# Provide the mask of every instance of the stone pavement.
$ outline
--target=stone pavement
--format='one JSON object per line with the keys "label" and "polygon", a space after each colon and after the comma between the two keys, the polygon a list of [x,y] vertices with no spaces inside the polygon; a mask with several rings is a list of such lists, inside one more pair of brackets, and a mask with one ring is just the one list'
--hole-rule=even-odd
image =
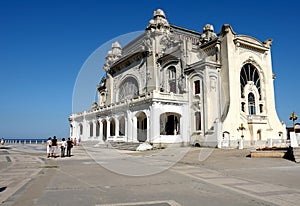
{"label": "stone pavement", "polygon": [[0,173],[0,203],[5,201],[8,198],[13,195],[16,191],[22,187],[36,175],[41,171],[44,164],[44,162],[41,156],[37,156],[33,154],[28,154],[18,151],[14,150],[10,151],[7,149],[2,148],[0,151],[0,166],[1,164]]}
{"label": "stone pavement", "polygon": [[[163,151],[154,151],[138,152],[120,151],[121,158],[109,148],[89,146],[74,147],[72,158],[51,158],[47,159],[43,147],[36,145],[17,145],[9,147],[12,149],[0,149],[0,204],[5,206],[12,205],[115,205],[150,205],[154,206],[163,205],[263,205],[299,205],[300,199],[300,165],[288,160],[271,158],[253,159],[246,157],[250,152],[246,150],[226,150],[203,148],[181,148],[167,152]],[[181,151],[185,156],[176,161],[176,157]],[[143,176],[145,172],[150,173]]]}

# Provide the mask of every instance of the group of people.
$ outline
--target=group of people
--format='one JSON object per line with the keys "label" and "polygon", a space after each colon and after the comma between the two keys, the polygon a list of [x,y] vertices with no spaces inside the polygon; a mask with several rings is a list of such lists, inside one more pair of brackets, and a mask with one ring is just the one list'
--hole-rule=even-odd
{"label": "group of people", "polygon": [[61,156],[62,157],[66,157],[64,156],[71,157],[71,150],[73,146],[77,144],[76,139],[76,137],[74,141],[70,138],[67,139],[67,140],[64,138],[62,138],[61,142],[58,142],[58,141],[55,135],[53,138],[49,137],[46,143],[47,151],[47,156],[48,158],[52,157],[56,158],[58,156],[56,156],[58,148],[60,148]]}

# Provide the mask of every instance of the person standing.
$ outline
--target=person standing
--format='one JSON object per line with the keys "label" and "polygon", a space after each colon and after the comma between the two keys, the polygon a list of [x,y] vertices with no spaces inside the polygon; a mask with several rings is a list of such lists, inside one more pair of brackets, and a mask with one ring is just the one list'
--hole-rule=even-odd
{"label": "person standing", "polygon": [[56,151],[58,146],[57,141],[57,139],[55,135],[52,140],[52,151],[51,155],[52,157],[56,158]]}
{"label": "person standing", "polygon": [[74,138],[74,143],[73,141],[74,146],[77,146],[77,140],[78,139]]}
{"label": "person standing", "polygon": [[65,138],[62,138],[61,147],[60,146],[61,150],[61,157],[65,157],[65,149],[66,151],[67,141],[66,143]]}
{"label": "person standing", "polygon": [[73,141],[69,138],[68,137],[67,144],[67,156],[70,157],[71,157],[71,149],[73,146]]}
{"label": "person standing", "polygon": [[46,143],[47,157],[49,158],[51,154],[51,152],[52,148],[51,150],[52,144],[52,139],[53,138],[49,137]]}

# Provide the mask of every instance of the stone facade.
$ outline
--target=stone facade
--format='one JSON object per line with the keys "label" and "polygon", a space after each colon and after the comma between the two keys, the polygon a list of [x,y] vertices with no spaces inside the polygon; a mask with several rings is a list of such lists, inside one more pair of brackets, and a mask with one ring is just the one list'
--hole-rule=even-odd
{"label": "stone facade", "polygon": [[260,142],[265,143],[269,138],[280,142],[286,139],[285,125],[278,119],[275,108],[271,52],[272,39],[262,42],[250,36],[236,34],[230,25],[223,25],[220,32],[216,34],[212,25],[206,24],[201,33],[169,24],[163,11],[159,9],[154,12],[153,19],[149,21],[144,33],[123,48],[118,42],[112,43],[112,50],[107,53],[105,66],[106,77],[101,80],[98,86],[98,102],[92,104],[92,109],[81,113],[73,114],[69,118],[71,127],[69,135],[73,138],[79,138],[83,141],[91,140],[106,141],[144,142],[163,144],[167,143],[194,144],[224,147],[235,147],[237,142],[243,137],[245,143],[256,145]]}

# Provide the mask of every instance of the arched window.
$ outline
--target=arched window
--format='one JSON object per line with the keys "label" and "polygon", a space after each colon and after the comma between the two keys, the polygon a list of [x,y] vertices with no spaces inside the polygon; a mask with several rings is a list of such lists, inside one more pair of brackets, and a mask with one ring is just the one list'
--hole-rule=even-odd
{"label": "arched window", "polygon": [[80,135],[84,134],[83,133],[83,125],[81,124],[79,125],[80,131]]}
{"label": "arched window", "polygon": [[255,98],[254,94],[250,92],[248,95],[248,110],[250,115],[254,115],[256,114],[255,105]]}
{"label": "arched window", "polygon": [[145,113],[143,112],[138,112],[136,115],[137,120],[136,124],[137,123],[136,127],[137,129],[137,140],[140,142],[145,142],[147,139],[147,127],[148,129],[147,121],[147,117]]}
{"label": "arched window", "polygon": [[104,120],[102,120],[103,128],[102,134],[103,136],[103,141],[106,141],[107,139],[107,122],[104,118]]}
{"label": "arched window", "polygon": [[112,117],[110,120],[110,134],[111,136],[115,136],[116,135],[115,132],[115,127],[116,129],[115,125],[115,121]]}
{"label": "arched window", "polygon": [[118,100],[120,101],[128,99],[131,99],[139,95],[139,90],[138,83],[136,79],[132,77],[127,77],[120,85],[118,95]]}
{"label": "arched window", "polygon": [[90,129],[90,137],[94,136],[93,135],[93,123],[91,122],[89,123]]}
{"label": "arched window", "polygon": [[96,135],[98,138],[100,130],[100,124],[98,120],[96,123]]}
{"label": "arched window", "polygon": [[119,136],[124,136],[125,134],[125,119],[122,115],[119,120]]}
{"label": "arched window", "polygon": [[259,99],[261,99],[261,85],[259,73],[258,71],[252,64],[248,63],[242,67],[240,74],[240,81],[241,93],[241,97],[244,98],[244,88],[248,83],[249,82],[253,82],[253,85],[256,86],[257,89],[259,93]]}
{"label": "arched window", "polygon": [[177,113],[169,112],[167,112],[160,115],[160,126],[161,126],[160,130],[160,134],[163,135],[179,135],[180,133],[180,121],[181,115]]}

